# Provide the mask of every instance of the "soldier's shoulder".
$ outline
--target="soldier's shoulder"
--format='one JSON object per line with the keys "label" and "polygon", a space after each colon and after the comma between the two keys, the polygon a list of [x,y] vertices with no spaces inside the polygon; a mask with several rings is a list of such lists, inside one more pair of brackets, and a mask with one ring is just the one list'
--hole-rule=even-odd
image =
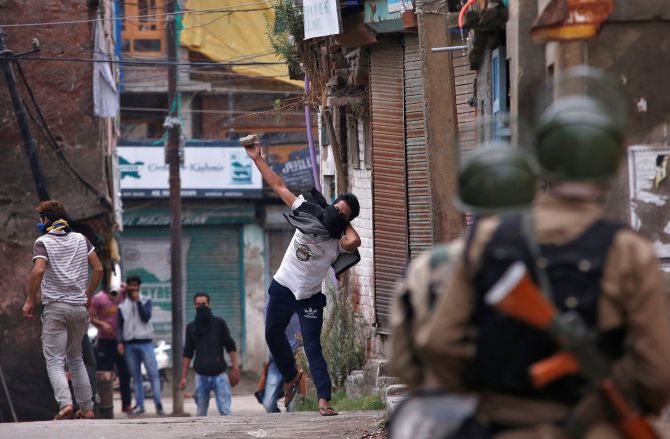
{"label": "soldier's shoulder", "polygon": [[448,243],[439,244],[417,256],[410,264],[407,271],[408,274],[413,273],[427,271],[432,271],[445,264],[452,262],[462,254],[464,245],[463,240],[459,238]]}

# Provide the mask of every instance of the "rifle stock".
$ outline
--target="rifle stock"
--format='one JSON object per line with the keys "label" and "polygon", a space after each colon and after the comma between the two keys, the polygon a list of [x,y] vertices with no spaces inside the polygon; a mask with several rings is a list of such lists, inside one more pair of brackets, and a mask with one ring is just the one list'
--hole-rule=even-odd
{"label": "rifle stock", "polygon": [[606,397],[617,414],[619,418],[616,423],[617,427],[624,435],[627,439],[658,439],[659,437],[648,422],[639,412],[635,407],[631,405],[621,393],[611,379],[606,378],[600,381],[600,389]]}
{"label": "rifle stock", "polygon": [[[532,365],[529,371],[533,384],[537,387],[541,387],[565,375],[583,370],[586,376],[593,379],[599,369],[585,370],[591,363],[570,348],[580,345],[583,340],[576,340],[570,328],[564,328],[564,323],[558,319],[558,312],[551,302],[546,298],[528,274],[525,264],[517,262],[510,266],[500,279],[485,296],[485,302],[504,315],[514,318],[535,328],[549,332],[561,344],[567,349]],[[649,423],[636,408],[628,402],[608,376],[601,376],[594,380],[617,415],[615,423],[620,432],[628,439],[660,439]],[[597,348],[594,344],[590,349],[592,356],[598,356]],[[572,341],[564,338],[573,336]]]}
{"label": "rifle stock", "polygon": [[531,380],[535,388],[541,388],[554,381],[566,375],[575,374],[580,371],[580,366],[575,357],[569,352],[563,351],[531,365],[529,372],[531,376]]}

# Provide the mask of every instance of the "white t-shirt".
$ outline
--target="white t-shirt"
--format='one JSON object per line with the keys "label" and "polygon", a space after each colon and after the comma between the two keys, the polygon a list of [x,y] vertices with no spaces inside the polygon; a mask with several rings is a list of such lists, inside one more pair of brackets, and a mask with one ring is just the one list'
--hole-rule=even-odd
{"label": "white t-shirt", "polygon": [[[296,230],[279,268],[274,277],[275,281],[292,291],[297,300],[306,299],[321,291],[322,282],[328,270],[340,253],[347,252],[341,247],[340,240],[327,236],[318,236],[308,235]],[[301,194],[292,205],[292,210],[297,209],[305,200]]]}

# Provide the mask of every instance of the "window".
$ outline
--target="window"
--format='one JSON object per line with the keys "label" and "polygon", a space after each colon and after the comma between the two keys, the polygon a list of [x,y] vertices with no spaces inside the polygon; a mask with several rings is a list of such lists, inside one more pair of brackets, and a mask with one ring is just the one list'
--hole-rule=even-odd
{"label": "window", "polygon": [[126,55],[143,57],[150,56],[163,56],[166,52],[165,37],[165,26],[166,18],[164,14],[165,10],[164,0],[120,0],[119,14],[122,18],[122,52]]}

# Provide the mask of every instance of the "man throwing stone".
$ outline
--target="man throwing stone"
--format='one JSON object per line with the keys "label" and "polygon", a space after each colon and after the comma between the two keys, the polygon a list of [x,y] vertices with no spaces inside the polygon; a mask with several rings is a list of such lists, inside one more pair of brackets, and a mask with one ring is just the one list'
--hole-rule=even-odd
{"label": "man throwing stone", "polygon": [[293,353],[285,332],[292,315],[298,313],[305,351],[319,401],[319,413],[323,416],[332,416],[336,414],[329,404],[332,386],[322,349],[320,338],[326,297],[321,291],[322,282],[330,267],[338,274],[349,268],[360,260],[356,250],[361,244],[360,238],[349,222],[359,214],[360,207],[355,195],[349,193],[341,194],[331,205],[310,203],[301,196],[296,197],[287,187],[283,179],[272,170],[261,155],[261,148],[257,138],[251,136],[240,140],[267,183],[286,205],[291,206],[292,214],[285,214],[286,220],[297,229],[268,290],[269,295],[265,325],[265,337],[270,351],[285,382],[285,395],[284,404],[288,406],[297,392],[302,373],[297,368]]}

